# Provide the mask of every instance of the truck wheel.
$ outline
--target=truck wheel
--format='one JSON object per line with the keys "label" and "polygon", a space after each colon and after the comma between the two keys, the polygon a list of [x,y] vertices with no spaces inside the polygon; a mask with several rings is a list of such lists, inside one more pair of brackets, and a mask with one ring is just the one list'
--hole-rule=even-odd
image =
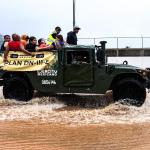
{"label": "truck wheel", "polygon": [[33,90],[25,80],[26,79],[23,79],[19,77],[13,77],[9,79],[7,79],[4,81],[3,92],[4,98],[9,99],[15,99],[21,101],[27,101],[31,99],[32,99],[33,95]]}
{"label": "truck wheel", "polygon": [[116,84],[116,85],[113,89],[113,97],[115,101],[121,100],[122,101],[131,105],[136,106],[140,106],[144,103],[146,96],[146,90],[144,86],[143,87],[142,83],[137,80],[133,79],[126,79],[122,80]]}

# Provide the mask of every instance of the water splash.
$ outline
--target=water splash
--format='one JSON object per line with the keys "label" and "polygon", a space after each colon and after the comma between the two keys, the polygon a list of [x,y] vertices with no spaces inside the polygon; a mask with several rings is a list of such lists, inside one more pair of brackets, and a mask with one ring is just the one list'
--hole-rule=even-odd
{"label": "water splash", "polygon": [[5,100],[1,95],[0,104],[0,120],[32,120],[36,119],[40,120],[44,122],[56,123],[71,124],[95,124],[116,123],[137,123],[150,122],[150,108],[149,110],[150,102],[150,94],[148,94],[147,97],[146,101],[143,105],[142,107],[137,107],[125,105],[123,105],[117,102],[109,105],[107,107],[87,108],[83,108],[79,106],[66,106],[64,102],[59,101],[58,99],[54,97],[50,98],[50,97],[35,98],[28,102],[20,102],[13,100]]}

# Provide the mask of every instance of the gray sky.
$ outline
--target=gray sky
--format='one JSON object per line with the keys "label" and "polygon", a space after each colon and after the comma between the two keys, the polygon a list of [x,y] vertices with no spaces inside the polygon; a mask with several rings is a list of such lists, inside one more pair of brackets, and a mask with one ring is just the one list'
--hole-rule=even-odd
{"label": "gray sky", "polygon": [[[150,36],[150,22],[149,18],[150,12],[150,0],[76,0],[76,24],[82,28],[78,36],[79,37],[91,37],[114,36]],[[25,33],[29,35],[33,35],[39,38],[42,37],[46,38],[49,33],[53,31],[55,26],[59,25],[63,29],[62,33],[64,37],[66,37],[66,33],[72,29],[72,0],[12,0],[0,0],[0,12],[1,16],[0,21],[0,34],[8,34],[17,33],[21,34]]]}

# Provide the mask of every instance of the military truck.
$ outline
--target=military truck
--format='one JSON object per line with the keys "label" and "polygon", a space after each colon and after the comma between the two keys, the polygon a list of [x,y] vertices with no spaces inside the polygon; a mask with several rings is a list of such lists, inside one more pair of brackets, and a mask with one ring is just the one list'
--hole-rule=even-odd
{"label": "military truck", "polygon": [[[92,45],[88,46],[82,45],[74,45],[76,46],[69,45],[62,48],[56,50],[35,52],[34,58],[29,58],[32,56],[27,56],[24,54],[20,54],[13,52],[9,55],[10,59],[6,64],[1,63],[0,68],[0,85],[3,86],[3,94],[6,99],[14,99],[23,101],[27,101],[32,99],[34,92],[37,91],[43,93],[43,97],[46,94],[52,95],[60,93],[63,94],[69,93],[70,94],[76,93],[77,94],[81,93],[96,94],[105,94],[109,90],[111,90],[115,101],[121,100],[128,100],[131,105],[140,106],[144,103],[146,96],[146,88],[149,88],[149,80],[150,74],[148,70],[142,69],[137,67],[131,66],[126,63],[122,64],[107,64],[107,58],[105,54],[105,47],[106,41],[101,41],[99,46]],[[40,68],[43,63],[45,66]],[[48,54],[51,57],[47,57]]]}

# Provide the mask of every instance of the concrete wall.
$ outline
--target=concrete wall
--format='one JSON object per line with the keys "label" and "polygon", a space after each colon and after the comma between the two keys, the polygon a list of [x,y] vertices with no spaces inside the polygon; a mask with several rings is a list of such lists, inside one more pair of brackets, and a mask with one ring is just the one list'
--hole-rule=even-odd
{"label": "concrete wall", "polygon": [[117,49],[113,48],[111,49],[106,49],[106,52],[107,56],[112,57],[116,57],[120,56],[118,57],[127,56],[131,56],[129,57],[136,56],[150,56],[150,48],[142,48],[144,49],[140,48],[129,48]]}

